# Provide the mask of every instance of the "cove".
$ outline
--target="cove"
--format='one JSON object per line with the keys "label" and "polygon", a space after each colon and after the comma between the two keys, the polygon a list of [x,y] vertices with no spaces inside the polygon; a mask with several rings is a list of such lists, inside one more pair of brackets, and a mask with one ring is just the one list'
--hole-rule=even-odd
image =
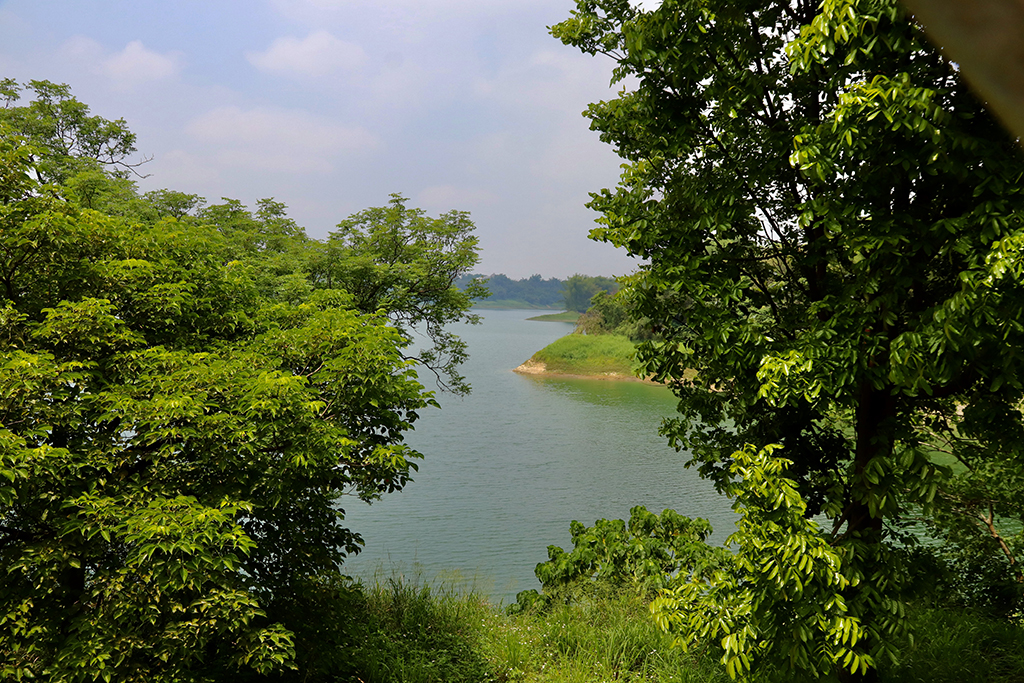
{"label": "cove", "polygon": [[[539,349],[573,330],[570,323],[526,321],[536,310],[476,310],[485,319],[481,325],[460,325],[456,331],[469,345],[470,358],[463,370],[474,391],[468,398],[437,393],[442,409],[426,409],[406,441],[425,456],[407,488],[368,505],[354,498],[341,499],[348,527],[362,534],[367,544],[361,553],[347,560],[343,572],[369,580],[377,572],[415,574],[428,581],[454,576],[474,581],[476,588],[496,602],[511,602],[518,591],[540,587],[532,572],[537,563],[547,560],[547,545],[570,547],[569,524],[572,519],[591,526],[598,517],[628,519],[630,507],[643,504],[654,513],[670,507],[687,516],[708,518],[716,530],[712,542],[721,543],[733,530],[736,517],[729,503],[693,470],[683,468],[688,454],[675,452],[657,432],[662,419],[674,414],[675,400],[668,388],[640,383],[519,375],[511,371]],[[429,388],[432,378],[425,372],[420,378]]]}

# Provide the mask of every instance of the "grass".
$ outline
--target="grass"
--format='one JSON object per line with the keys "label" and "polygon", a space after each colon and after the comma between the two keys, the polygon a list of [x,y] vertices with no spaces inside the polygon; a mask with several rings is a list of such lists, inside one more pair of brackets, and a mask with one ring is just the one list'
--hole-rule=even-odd
{"label": "grass", "polygon": [[[670,647],[670,638],[656,629],[644,604],[634,596],[626,595],[559,606],[545,612],[508,615],[473,593],[447,587],[405,583],[397,578],[364,588],[367,637],[355,653],[353,673],[334,680],[370,683],[595,683],[609,682],[688,683],[727,683],[728,678],[713,652],[685,653]],[[899,664],[883,662],[879,673],[881,683],[960,683],[965,680],[992,683],[1021,683],[1024,679],[1024,627],[968,612],[934,609],[917,609],[909,611],[915,639],[902,644]]]}
{"label": "grass", "polygon": [[426,584],[407,583],[397,577],[363,588],[364,600],[361,612],[366,636],[351,657],[354,672],[341,680],[369,683],[455,683],[462,681],[494,681],[491,663],[480,654],[482,629],[494,611],[484,600],[473,594],[463,594],[448,586],[432,587]]}
{"label": "grass", "polygon": [[508,615],[471,592],[461,593],[449,587],[408,584],[394,578],[364,588],[367,636],[353,657],[355,669],[342,680],[370,683],[599,683],[607,681],[666,683],[725,683],[729,680],[714,660],[668,648],[670,638],[656,629],[645,606],[635,597],[627,596],[558,607],[550,612]]}
{"label": "grass", "polygon": [[1024,625],[1005,622],[969,612],[938,609],[917,609],[910,614],[915,636],[912,643],[905,643],[898,664],[883,663],[880,672],[882,681],[898,681],[908,683],[961,683],[965,681],[984,681],[988,683],[1021,683],[1024,679]]}
{"label": "grass", "polygon": [[607,375],[612,374],[628,376],[634,375],[634,344],[627,337],[619,335],[588,335],[572,334],[561,338],[534,354],[531,360],[544,363],[548,372],[581,375]]}
{"label": "grass", "polygon": [[576,323],[580,315],[580,313],[573,311],[565,311],[565,312],[541,315],[533,317],[527,318],[527,320],[534,321],[567,322]]}
{"label": "grass", "polygon": [[577,604],[563,605],[545,613],[525,614],[508,617],[496,624],[495,637],[508,634],[526,647],[526,655],[517,657],[518,666],[497,657],[492,660],[507,680],[515,679],[530,683],[564,683],[610,681],[648,681],[682,683],[726,682],[728,678],[712,658],[689,654],[670,648],[671,638],[656,629],[645,605],[635,596],[624,595],[609,599],[585,601]]}

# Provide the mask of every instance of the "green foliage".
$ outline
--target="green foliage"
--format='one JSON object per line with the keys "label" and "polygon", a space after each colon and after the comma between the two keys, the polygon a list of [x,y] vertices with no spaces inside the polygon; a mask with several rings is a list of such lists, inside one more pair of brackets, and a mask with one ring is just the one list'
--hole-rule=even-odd
{"label": "green foliage", "polygon": [[[333,604],[339,610],[321,632],[323,649],[336,648],[327,680],[372,683],[410,682],[467,683],[518,681],[525,683],[590,683],[594,681],[643,681],[663,683],[708,683],[729,681],[711,648],[687,652],[671,647],[672,636],[657,627],[644,600],[630,590],[599,597],[585,597],[567,604],[552,604],[546,609],[509,615],[484,602],[476,593],[460,591],[450,584],[426,585],[394,577],[365,586],[342,582],[334,586]],[[900,663],[881,662],[878,675],[881,682],[930,681],[955,683],[974,679],[1004,683],[1021,680],[1024,675],[1024,631],[1021,627],[959,610],[912,610],[907,616],[919,637],[899,640]]]}
{"label": "green foliage", "polygon": [[434,371],[441,386],[463,395],[470,389],[456,369],[467,357],[465,344],[445,327],[458,320],[477,324],[480,318],[468,312],[473,300],[487,295],[482,283],[471,281],[462,291],[454,285],[458,277],[470,271],[477,261],[477,238],[471,234],[474,228],[467,212],[451,211],[437,218],[429,218],[422,210],[406,208],[404,197],[394,194],[387,207],[370,208],[351,216],[341,223],[309,266],[314,287],[330,289],[339,288],[351,293],[356,309],[369,314],[383,314],[410,339],[414,326],[430,339],[432,346],[418,351],[417,360]]}
{"label": "green foliage", "polygon": [[[593,128],[627,160],[618,187],[592,195],[591,207],[603,214],[591,236],[618,245],[645,263],[627,285],[634,317],[648,318],[660,336],[638,347],[642,372],[670,382],[680,399],[678,418],[665,424],[664,433],[724,492],[732,491],[740,472],[735,465],[746,444],[780,443],[792,464],[787,471],[810,515],[822,513],[831,521],[826,530],[791,529],[788,533],[843,556],[846,605],[860,621],[860,639],[834,641],[831,626],[806,632],[783,627],[788,602],[763,601],[758,629],[726,644],[735,672],[747,671],[746,659],[768,671],[789,667],[825,676],[843,667],[864,679],[900,629],[905,574],[889,533],[908,514],[928,514],[962,555],[982,552],[1001,580],[1020,567],[1014,522],[1020,519],[1020,465],[1024,295],[1021,286],[1024,215],[1020,152],[894,0],[836,0],[790,3],[753,0],[712,7],[684,0],[667,0],[650,13],[618,0],[580,0],[571,18],[551,29],[557,38],[586,52],[607,54],[616,60],[615,79],[631,78],[635,86],[587,110]],[[956,478],[929,458],[938,446],[956,455],[967,471]],[[776,610],[780,626],[766,628]]]}
{"label": "green foliage", "polygon": [[[806,517],[807,505],[800,496],[795,482],[785,477],[788,461],[772,456],[772,446],[757,452],[750,448],[732,454],[732,467],[737,479],[729,488],[742,519],[726,543],[737,546],[736,564],[724,565],[716,574],[687,577],[652,603],[652,610],[661,627],[680,635],[677,642],[685,648],[711,643],[721,646],[723,663],[730,678],[776,669],[780,680],[827,680],[834,669],[865,672],[883,653],[895,660],[892,638],[903,630],[902,607],[885,599],[885,575],[864,576],[853,558],[860,553],[879,551],[855,539],[834,547],[823,537],[817,524]],[[855,647],[872,629],[885,632],[887,639],[871,638],[877,645],[869,654]],[[885,617],[864,622],[863,615],[884,606]],[[886,557],[886,572],[897,568],[898,562]],[[871,589],[852,592],[848,589],[865,583]]]}
{"label": "green foliage", "polygon": [[466,288],[476,279],[486,284],[486,288],[489,292],[489,297],[481,299],[478,305],[489,308],[495,306],[495,302],[518,302],[518,306],[509,305],[508,308],[553,308],[562,304],[563,300],[562,294],[563,282],[556,278],[543,279],[541,275],[535,274],[528,278],[513,280],[503,274],[494,274],[487,276],[478,274],[468,275],[459,278],[456,284],[461,290]]}
{"label": "green foliage", "polygon": [[[89,114],[89,107],[71,96],[69,86],[45,81],[31,81],[23,87],[12,78],[0,79],[0,123],[30,139],[34,145],[33,152],[36,158],[31,170],[41,182],[66,183],[74,177],[83,174],[94,179],[103,178],[98,169],[109,168],[123,172],[132,171],[145,161],[132,163],[129,158],[135,151],[135,137],[123,119],[111,121]],[[24,90],[33,92],[33,100],[26,105],[17,105]]]}
{"label": "green foliage", "polygon": [[601,334],[615,334],[627,337],[634,342],[656,339],[656,335],[647,319],[631,317],[628,299],[624,296],[628,290],[623,290],[614,296],[603,290],[598,292],[592,297],[590,307],[578,318],[575,332],[588,335]]}
{"label": "green foliage", "polygon": [[[0,123],[0,461],[0,669],[4,678],[43,678],[55,681],[328,680],[353,647],[352,591],[337,572],[347,554],[357,552],[363,540],[344,526],[338,497],[350,494],[369,501],[405,487],[419,455],[402,442],[422,408],[437,404],[418,382],[413,361],[404,354],[410,335],[387,319],[447,321],[468,307],[468,301],[439,289],[475,261],[475,242],[464,214],[439,227],[425,219],[409,250],[388,265],[413,271],[432,263],[433,293],[392,299],[363,313],[354,306],[366,292],[341,290],[316,278],[313,269],[329,253],[339,260],[373,259],[364,243],[329,247],[308,239],[277,201],[263,199],[254,214],[236,201],[207,207],[193,196],[165,191],[139,197],[131,184],[88,163],[85,147],[67,147],[65,160],[46,146],[45,128],[30,140]],[[63,116],[87,113],[61,86],[51,93]],[[80,160],[96,181],[97,193],[84,194]],[[35,104],[10,116],[26,129]],[[434,247],[454,259],[449,263],[426,252]],[[65,184],[41,184],[50,174]]]}
{"label": "green foliage", "polygon": [[602,290],[593,295],[588,309],[578,318],[575,332],[590,335],[615,333],[620,326],[627,320],[628,314],[624,306],[614,297]]}
{"label": "green foliage", "polygon": [[595,277],[576,274],[567,279],[563,286],[562,293],[566,310],[583,313],[590,307],[592,298],[600,291],[606,291],[613,294],[620,288],[618,283],[615,279],[599,276]]}
{"label": "green foliage", "polygon": [[642,506],[632,507],[628,525],[622,520],[597,520],[592,528],[575,521],[569,525],[574,548],[568,553],[558,546],[548,546],[549,561],[537,565],[535,573],[542,586],[543,596],[533,591],[524,591],[517,596],[517,604],[510,606],[513,613],[542,604],[571,602],[593,595],[611,595],[627,590],[647,599],[667,586],[671,577],[678,575],[704,576],[721,565],[731,563],[731,555],[723,549],[713,549],[704,542],[711,532],[711,526],[706,520],[683,517],[673,510],[667,509],[657,516]]}

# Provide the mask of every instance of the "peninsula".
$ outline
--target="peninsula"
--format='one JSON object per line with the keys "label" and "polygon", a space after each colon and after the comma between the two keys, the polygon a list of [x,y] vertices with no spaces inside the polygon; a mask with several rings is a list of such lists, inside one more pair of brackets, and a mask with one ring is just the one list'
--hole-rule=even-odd
{"label": "peninsula", "polygon": [[522,364],[514,369],[518,374],[585,378],[590,379],[655,383],[638,377],[635,371],[634,344],[627,336],[614,334],[587,335],[574,333],[563,337],[543,348]]}

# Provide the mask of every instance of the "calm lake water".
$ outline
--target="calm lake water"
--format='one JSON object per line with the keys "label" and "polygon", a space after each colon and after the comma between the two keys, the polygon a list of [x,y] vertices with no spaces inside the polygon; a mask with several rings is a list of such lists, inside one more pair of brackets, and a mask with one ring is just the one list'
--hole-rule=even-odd
{"label": "calm lake water", "polygon": [[365,550],[346,562],[345,573],[364,578],[395,572],[428,580],[461,577],[497,601],[511,602],[518,591],[541,587],[532,572],[538,562],[546,561],[548,544],[570,549],[569,522],[574,519],[591,526],[599,517],[628,519],[630,507],[642,504],[655,513],[669,507],[684,515],[709,518],[716,531],[713,540],[720,543],[733,531],[736,517],[727,501],[694,471],[683,468],[687,454],[675,452],[657,432],[662,419],[673,414],[676,401],[666,388],[637,383],[521,376],[511,371],[536,351],[572,330],[572,324],[526,321],[538,311],[478,311],[485,319],[481,326],[460,326],[458,333],[469,343],[470,359],[463,368],[474,392],[464,399],[441,393],[437,397],[443,408],[426,410],[406,441],[426,456],[408,487],[368,506],[354,498],[342,500],[348,526],[365,537]]}

